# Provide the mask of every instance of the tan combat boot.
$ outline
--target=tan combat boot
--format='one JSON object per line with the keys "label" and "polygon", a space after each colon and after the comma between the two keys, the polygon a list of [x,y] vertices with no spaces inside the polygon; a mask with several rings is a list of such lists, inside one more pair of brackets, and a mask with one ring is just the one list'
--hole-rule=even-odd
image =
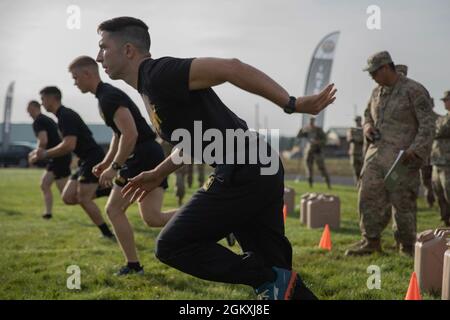
{"label": "tan combat boot", "polygon": [[358,256],[371,254],[377,252],[381,252],[381,243],[380,239],[370,239],[366,238],[366,239],[361,240],[349,248],[345,253],[346,256]]}

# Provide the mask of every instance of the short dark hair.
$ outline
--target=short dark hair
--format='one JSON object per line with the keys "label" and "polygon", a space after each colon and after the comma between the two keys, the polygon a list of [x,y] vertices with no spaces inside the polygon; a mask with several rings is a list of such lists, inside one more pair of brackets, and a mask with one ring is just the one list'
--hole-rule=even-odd
{"label": "short dark hair", "polygon": [[96,61],[92,58],[88,56],[80,56],[76,58],[69,64],[69,71],[75,68],[86,67],[93,67],[98,69],[98,65]]}
{"label": "short dark hair", "polygon": [[104,21],[98,26],[97,32],[106,31],[111,33],[121,38],[126,42],[130,42],[135,46],[142,52],[149,52],[151,43],[150,36],[148,30],[148,26],[141,20],[136,18],[130,17],[117,17],[112,19]]}
{"label": "short dark hair", "polygon": [[36,108],[40,109],[41,106],[39,102],[35,100],[31,100],[28,104],[28,106],[32,106]]}
{"label": "short dark hair", "polygon": [[62,94],[60,90],[55,86],[48,86],[44,88],[40,91],[41,96],[42,95],[51,95],[58,99],[59,100],[61,100],[62,96]]}

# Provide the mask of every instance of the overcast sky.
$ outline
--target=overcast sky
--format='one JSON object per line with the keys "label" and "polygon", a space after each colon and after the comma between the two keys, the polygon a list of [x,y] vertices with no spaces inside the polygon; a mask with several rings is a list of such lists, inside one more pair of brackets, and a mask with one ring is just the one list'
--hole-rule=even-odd
{"label": "overcast sky", "polygon": [[[13,122],[32,122],[25,110],[28,100],[39,98],[38,91],[46,85],[57,85],[63,92],[63,103],[79,112],[87,123],[101,123],[94,95],[79,93],[67,71],[67,64],[78,55],[96,56],[98,48],[97,25],[105,19],[126,15],[140,18],[149,25],[152,42],[152,57],[168,56],[189,57],[215,56],[229,58],[235,57],[264,71],[286,88],[291,95],[302,95],[310,60],[314,49],[321,38],[332,31],[341,30],[331,77],[339,90],[335,104],[329,108],[325,116],[325,127],[352,125],[355,105],[359,114],[363,112],[374,83],[362,70],[368,56],[377,51],[388,50],[396,63],[409,65],[409,76],[425,85],[435,99],[437,112],[444,113],[443,103],[439,99],[444,91],[450,89],[450,0],[389,0],[277,0],[177,0],[119,1],[80,0],[0,1],[0,118],[3,122],[3,104],[8,84],[12,80],[16,81],[12,117]],[[302,116],[285,114],[270,102],[229,85],[223,85],[215,88],[223,101],[251,126],[255,126],[255,103],[260,105],[260,122],[263,127],[266,118],[270,128],[278,128],[284,136],[296,134]],[[381,30],[367,30],[366,23],[368,16],[366,10],[369,5],[378,5],[381,10]],[[67,26],[68,15],[67,8],[76,4],[81,10],[81,28],[70,30]],[[125,90],[139,106],[144,115],[148,118],[139,95],[122,81],[110,81],[102,71],[103,79]]]}

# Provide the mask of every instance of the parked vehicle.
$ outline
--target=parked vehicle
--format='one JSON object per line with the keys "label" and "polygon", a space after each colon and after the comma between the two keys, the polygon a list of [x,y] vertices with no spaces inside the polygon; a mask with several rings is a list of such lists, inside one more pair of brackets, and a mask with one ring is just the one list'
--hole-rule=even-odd
{"label": "parked vehicle", "polygon": [[35,150],[35,145],[31,143],[27,142],[12,142],[6,151],[2,150],[0,145],[0,166],[6,167],[11,166],[16,166],[20,167],[25,168],[29,166],[28,161],[28,155],[34,148]]}

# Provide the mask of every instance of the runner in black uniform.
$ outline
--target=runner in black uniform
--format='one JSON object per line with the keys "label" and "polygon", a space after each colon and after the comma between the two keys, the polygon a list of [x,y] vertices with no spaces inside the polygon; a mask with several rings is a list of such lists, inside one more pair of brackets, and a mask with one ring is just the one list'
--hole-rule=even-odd
{"label": "runner in black uniform", "polygon": [[[210,177],[209,182],[184,205],[162,230],[157,240],[156,255],[161,261],[182,271],[206,280],[249,285],[264,299],[312,299],[316,298],[292,269],[292,248],[284,233],[283,214],[284,172],[278,155],[274,162],[280,166],[274,175],[261,175],[263,164],[243,164],[239,165],[215,163],[215,173]],[[224,105],[211,87],[228,82],[242,89],[266,98],[283,108],[288,113],[299,112],[316,114],[335,100],[333,85],[328,86],[318,95],[296,98],[291,96],[278,84],[262,72],[236,59],[203,58],[193,59],[180,59],[170,58],[152,59],[149,52],[150,40],[147,26],[140,20],[128,17],[120,17],[103,22],[98,29],[101,39],[99,43],[100,49],[97,59],[112,79],[122,79],[141,93],[156,131],[166,140],[177,143],[172,134],[176,129],[184,129],[194,138],[195,121],[201,121],[203,130],[214,129],[223,134],[226,129],[246,129],[247,125]],[[124,195],[140,201],[170,173],[181,166],[174,163],[177,155],[173,153],[155,169],[142,173],[130,181],[123,190]],[[243,256],[236,254],[216,242],[231,232],[234,233],[244,252]],[[245,147],[236,151],[248,154],[250,150]]]}
{"label": "runner in black uniform", "polygon": [[53,158],[68,154],[73,151],[79,158],[78,164],[78,168],[67,183],[64,189],[62,197],[64,202],[69,205],[81,204],[81,206],[91,219],[99,228],[104,236],[113,239],[114,237],[102,217],[99,209],[93,200],[98,186],[98,179],[92,173],[92,168],[97,164],[103,160],[104,153],[100,146],[96,143],[88,127],[77,113],[61,104],[61,93],[59,89],[55,87],[46,87],[40,91],[43,106],[48,111],[56,115],[58,122],[58,126],[63,138],[62,142],[56,146],[47,150],[39,148],[32,157],[32,161],[35,161],[48,158]]}
{"label": "runner in black uniform", "polygon": [[[106,210],[111,221],[127,262],[125,266],[120,269],[117,275],[124,275],[132,273],[143,273],[143,268],[139,263],[132,229],[126,215],[126,210],[130,203],[124,199],[121,193],[122,187],[132,178],[144,171],[151,170],[164,160],[163,148],[155,141],[156,135],[142,116],[138,108],[130,98],[122,91],[109,84],[102,82],[99,75],[97,61],[85,55],[77,58],[70,64],[69,69],[77,87],[84,93],[89,92],[95,95],[98,100],[100,113],[105,122],[114,132],[107,155],[93,169],[94,174],[100,178],[100,183],[107,186],[115,185],[107,203]],[[138,206],[142,218],[149,227],[163,227],[176,211],[174,210],[168,213],[161,212],[164,191],[167,187],[167,182],[165,178],[158,187]]]}
{"label": "runner in black uniform", "polygon": [[[42,216],[44,219],[48,219],[52,218],[52,210],[53,198],[51,188],[54,181],[61,194],[70,174],[71,154],[68,154],[63,156],[48,160],[46,169],[41,178],[40,186],[44,199],[46,211]],[[28,112],[34,121],[32,125],[37,141],[37,148],[49,149],[55,146],[61,142],[61,139],[58,130],[57,124],[49,117],[41,113],[41,105],[35,100],[29,102],[27,109]]]}

